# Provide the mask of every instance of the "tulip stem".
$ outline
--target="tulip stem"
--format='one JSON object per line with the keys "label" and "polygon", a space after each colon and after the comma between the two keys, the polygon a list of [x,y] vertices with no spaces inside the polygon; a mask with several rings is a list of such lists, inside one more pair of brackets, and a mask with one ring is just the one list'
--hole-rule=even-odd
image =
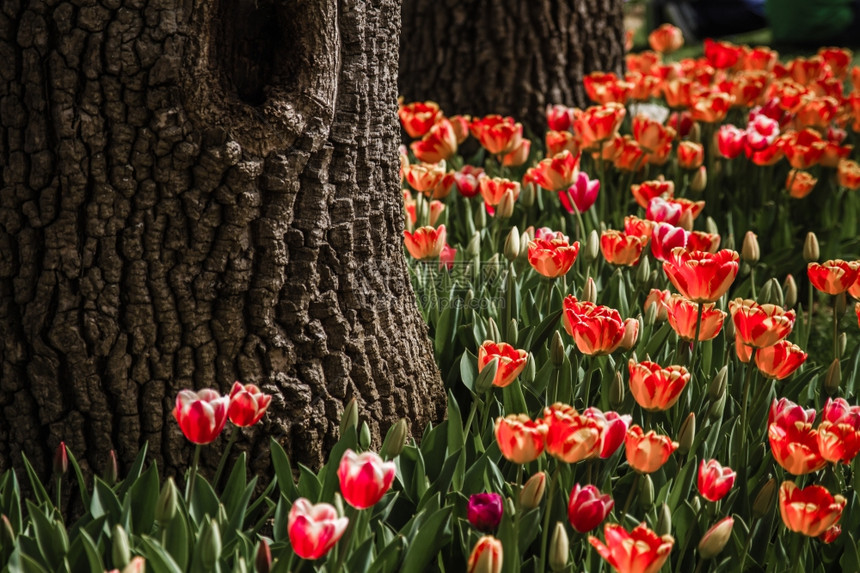
{"label": "tulip stem", "polygon": [[222,472],[232,447],[237,439],[239,428],[235,427],[231,433],[228,442],[219,462],[217,469],[212,481],[212,486],[217,489]]}
{"label": "tulip stem", "polygon": [[195,449],[193,457],[192,464],[186,489],[186,503],[190,506],[192,499],[197,473],[201,449],[202,449],[200,444],[195,444]]}
{"label": "tulip stem", "polygon": [[698,303],[696,327],[690,364],[690,373],[693,378],[695,378],[694,372],[698,350],[700,343],[699,339],[701,332],[701,327],[703,315],[703,309],[704,303],[700,302]]}
{"label": "tulip stem", "polygon": [[575,205],[573,205],[574,210],[578,224],[576,236],[576,240],[578,241],[586,238],[586,233],[583,219],[578,207]]}
{"label": "tulip stem", "polygon": [[811,281],[808,286],[808,315],[805,333],[804,347],[808,346],[809,337],[812,329],[813,308],[814,302],[814,292],[813,287]]}
{"label": "tulip stem", "polygon": [[832,323],[833,329],[833,347],[834,359],[837,360],[840,358],[839,353],[838,330],[838,325],[839,319],[837,310],[838,304],[839,295],[833,295],[833,319]]}
{"label": "tulip stem", "polygon": [[752,347],[747,368],[743,392],[743,397],[741,417],[741,421],[742,443],[743,458],[736,463],[737,467],[745,466],[747,453],[746,428],[747,414],[750,390],[753,373],[755,366],[755,356],[757,349]]}
{"label": "tulip stem", "polygon": [[705,562],[705,560],[701,558],[698,561],[696,568],[694,572],[695,573],[700,573],[702,570],[703,565]]}
{"label": "tulip stem", "polygon": [[754,265],[750,265],[750,275],[751,291],[752,299],[755,300],[757,299],[756,290],[755,273],[755,269]]}
{"label": "tulip stem", "polygon": [[63,475],[62,473],[58,473],[56,480],[56,507],[61,517],[62,517],[62,513],[61,502],[62,498],[61,491]]}
{"label": "tulip stem", "polygon": [[343,570],[343,565],[347,555],[350,551],[353,533],[357,528],[357,522],[360,518],[362,514],[362,510],[358,510],[347,504],[346,514],[347,512],[349,520],[346,531],[341,539],[338,543],[337,557],[335,563],[332,573],[338,573]]}
{"label": "tulip stem", "polygon": [[546,295],[545,305],[546,313],[545,318],[549,316],[552,312],[552,297],[553,283],[553,279],[547,278],[546,281],[545,295]]}
{"label": "tulip stem", "polygon": [[589,367],[585,376],[584,383],[583,408],[588,408],[591,383],[591,379],[593,375],[595,368],[596,363],[598,359],[596,356],[591,356]]}
{"label": "tulip stem", "polygon": [[749,552],[751,546],[753,535],[754,530],[757,523],[758,519],[757,517],[753,516],[743,551],[741,553],[741,559],[740,566],[738,570],[739,573],[743,573],[744,569],[745,562]]}
{"label": "tulip stem", "polygon": [[547,545],[549,537],[548,532],[552,510],[554,508],[553,499],[558,485],[558,481],[560,465],[557,461],[550,479],[550,488],[546,499],[547,501],[545,510],[541,535],[541,539],[540,552],[541,550],[539,572],[545,573],[547,562]]}
{"label": "tulip stem", "polygon": [[624,521],[633,499],[638,489],[641,474],[636,471],[635,476],[627,497],[619,519],[619,523],[624,527]]}
{"label": "tulip stem", "polygon": [[464,431],[464,436],[468,439],[470,429],[476,413],[478,404],[478,397],[474,396],[471,403],[470,411],[465,424]]}

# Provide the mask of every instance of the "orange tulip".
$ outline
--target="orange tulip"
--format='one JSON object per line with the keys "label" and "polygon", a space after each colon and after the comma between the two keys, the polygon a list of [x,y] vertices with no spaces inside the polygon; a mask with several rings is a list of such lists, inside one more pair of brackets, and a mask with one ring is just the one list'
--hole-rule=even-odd
{"label": "orange tulip", "polygon": [[628,533],[621,524],[606,523],[604,527],[605,545],[597,538],[589,535],[588,541],[608,563],[619,573],[657,573],[668,559],[675,541],[671,535],[659,536],[648,528],[645,523],[641,523]]}
{"label": "orange tulip", "polygon": [[637,203],[643,208],[648,208],[650,200],[656,197],[660,197],[664,199],[668,199],[674,197],[674,182],[661,179],[649,181],[631,185],[631,192]]}
{"label": "orange tulip", "polygon": [[781,380],[792,374],[806,359],[808,355],[798,346],[786,340],[782,340],[773,345],[762,348],[756,353],[755,358],[756,365],[761,373],[766,377],[772,379]]}
{"label": "orange tulip", "polygon": [[[689,341],[694,341],[698,311],[698,304],[690,301],[680,295],[672,295],[666,303],[668,320],[670,325],[680,338]],[[703,305],[702,319],[698,341],[710,340],[718,336],[727,313],[715,308],[714,302]]]}
{"label": "orange tulip", "polygon": [[709,253],[715,253],[718,251],[721,239],[720,235],[715,233],[710,233],[699,231],[693,231],[688,234],[686,248],[690,251],[701,251]]}
{"label": "orange tulip", "polygon": [[495,177],[484,177],[479,179],[479,186],[480,192],[486,204],[490,206],[494,207],[500,203],[506,191],[511,190],[513,194],[514,200],[518,199],[521,189],[520,183],[505,178]]}
{"label": "orange tulip", "polygon": [[626,325],[617,310],[604,306],[585,301],[578,301],[572,295],[568,295],[563,302],[563,325],[568,334],[573,337],[577,347],[581,353],[593,356],[610,354],[619,347],[624,337]]}
{"label": "orange tulip", "polygon": [[653,74],[656,68],[659,64],[661,60],[661,55],[653,51],[643,51],[638,53],[629,53],[625,55],[625,62],[628,70],[635,71],[645,74]]}
{"label": "orange tulip", "polygon": [[739,256],[737,252],[725,249],[712,254],[699,251],[689,252],[682,248],[675,248],[668,259],[663,264],[663,269],[669,279],[678,291],[687,298],[696,303],[714,302],[726,293],[737,275]]}
{"label": "orange tulip", "polygon": [[701,144],[688,141],[682,141],[679,145],[677,150],[678,156],[678,163],[681,168],[692,170],[697,169],[703,164],[704,158],[704,149]]}
{"label": "orange tulip", "polygon": [[645,102],[650,100],[655,93],[659,94],[659,88],[660,78],[651,75],[647,75],[637,71],[628,71],[625,75],[625,80],[632,85],[631,90],[630,99],[634,101]]}
{"label": "orange tulip", "polygon": [[492,382],[494,386],[503,387],[510,385],[522,371],[525,367],[528,359],[528,353],[524,350],[517,349],[509,344],[502,342],[498,343],[488,340],[478,348],[478,372],[482,371],[492,360],[498,359],[498,366],[495,377]]}
{"label": "orange tulip", "polygon": [[819,180],[813,177],[809,172],[792,169],[789,173],[786,180],[786,188],[789,192],[790,196],[797,199],[803,198],[811,192]]}
{"label": "orange tulip", "polygon": [[787,471],[795,475],[802,475],[822,469],[828,463],[821,455],[818,444],[818,431],[812,428],[815,415],[814,410],[806,410],[784,398],[778,402],[775,398],[770,409],[768,425],[768,437],[774,459]]}
{"label": "orange tulip", "polygon": [[847,500],[841,495],[832,496],[826,488],[818,485],[811,485],[801,489],[792,481],[784,481],[779,490],[779,504],[780,514],[786,527],[790,530],[811,537],[816,537],[822,534],[839,521]]}
{"label": "orange tulip", "polygon": [[673,406],[679,398],[681,393],[690,379],[690,372],[684,366],[671,365],[664,368],[653,362],[645,361],[637,363],[631,358],[628,363],[630,377],[629,382],[630,388],[636,402],[644,409],[648,411],[656,411],[665,410]]}
{"label": "orange tulip", "polygon": [[555,131],[549,130],[545,136],[545,143],[547,156],[551,157],[565,150],[567,150],[574,154],[578,154],[580,150],[580,142],[575,135],[569,131]]}
{"label": "orange tulip", "polygon": [[770,48],[760,46],[747,50],[743,56],[742,66],[746,70],[754,70],[771,71],[778,59],[778,53]]}
{"label": "orange tulip", "polygon": [[820,291],[833,295],[839,294],[848,290],[857,280],[860,275],[860,262],[856,261],[847,262],[838,258],[837,260],[829,260],[820,264],[815,262],[809,263],[807,271],[809,279],[813,286]]}
{"label": "orange tulip", "polygon": [[601,435],[602,429],[597,419],[579,414],[575,409],[567,404],[556,403],[544,409],[544,415],[543,420],[547,427],[545,440],[547,453],[566,463],[574,463],[599,456],[601,448]]}
{"label": "orange tulip", "polygon": [[[432,227],[437,223],[438,218],[445,209],[445,204],[437,200],[430,201],[429,210],[429,222]],[[416,202],[413,200],[405,205],[405,209],[413,225],[417,223]]]}
{"label": "orange tulip", "polygon": [[420,141],[412,142],[411,148],[416,157],[421,161],[427,163],[436,163],[443,160],[447,160],[456,153],[458,149],[457,138],[452,125],[448,119],[442,118],[435,124],[430,129],[423,137]]}
{"label": "orange tulip", "polygon": [[757,348],[764,348],[775,344],[786,337],[792,330],[796,315],[793,310],[785,311],[782,307],[771,304],[760,304],[752,300],[738,298],[729,302],[729,308],[735,328],[736,335],[745,345]]}
{"label": "orange tulip", "polygon": [[471,117],[467,115],[456,115],[448,118],[452,126],[458,145],[463,143],[470,133],[469,125],[471,120]]}
{"label": "orange tulip", "polygon": [[544,438],[547,431],[547,427],[543,420],[533,421],[525,414],[511,414],[504,418],[500,417],[495,420],[495,436],[501,452],[504,457],[513,463],[520,464],[528,463],[538,458],[544,449]]}
{"label": "orange tulip", "polygon": [[671,440],[668,436],[656,434],[653,430],[645,433],[640,426],[634,425],[629,428],[625,438],[625,448],[628,464],[636,471],[640,473],[651,473],[657,471],[667,461],[669,457],[678,447],[678,443]]}
{"label": "orange tulip", "polygon": [[574,121],[574,131],[579,134],[582,140],[582,147],[591,148],[613,137],[616,133],[626,113],[626,109],[622,104],[610,102],[604,105],[589,107],[576,117]]}
{"label": "orange tulip", "polygon": [[690,109],[693,119],[705,123],[718,123],[725,119],[735,99],[733,95],[716,90],[714,90],[696,95],[692,99],[692,106]]}
{"label": "orange tulip", "polygon": [[412,257],[419,260],[438,257],[446,243],[446,230],[445,225],[441,225],[437,228],[427,226],[416,229],[413,234],[404,229],[404,243],[408,251]]}
{"label": "orange tulip", "polygon": [[602,233],[600,239],[600,249],[609,264],[630,266],[638,264],[643,247],[647,243],[647,239],[633,235],[628,235],[616,230],[607,230]]}
{"label": "orange tulip", "polygon": [[402,125],[411,138],[419,138],[426,134],[441,116],[443,115],[437,103],[430,101],[416,102],[399,106],[398,115]]}
{"label": "orange tulip", "polygon": [[856,303],[855,304],[855,313],[857,317],[858,321],[858,326],[860,326],[860,302]]}
{"label": "orange tulip", "polygon": [[645,151],[651,152],[655,152],[664,148],[668,142],[670,146],[677,134],[673,128],[665,126],[661,123],[643,115],[637,115],[633,120],[633,124],[632,129],[634,138]]}
{"label": "orange tulip", "polygon": [[828,96],[814,98],[804,102],[797,110],[795,116],[795,126],[800,130],[807,128],[812,128],[824,131],[835,119],[840,111],[840,105],[836,98]]}
{"label": "orange tulip", "polygon": [[510,152],[502,157],[501,165],[508,167],[517,167],[523,165],[528,159],[531,148],[531,141],[527,139],[522,138],[519,145]]}
{"label": "orange tulip", "polygon": [[820,452],[823,458],[832,463],[840,462],[848,464],[860,451],[860,406],[849,406],[846,400],[842,398],[828,399],[822,411],[822,421],[818,429],[818,443]]}
{"label": "orange tulip", "polygon": [[565,150],[551,158],[541,160],[535,168],[533,175],[533,181],[545,189],[552,191],[558,191],[570,187],[573,183],[578,173],[579,168],[580,154],[573,155],[570,151]]}
{"label": "orange tulip", "polygon": [[598,104],[616,103],[623,104],[627,102],[633,87],[630,83],[618,78],[615,73],[595,71],[590,73],[583,78],[583,83],[587,96]]}
{"label": "orange tulip", "polygon": [[844,159],[837,164],[837,180],[839,185],[850,190],[855,190],[860,189],[860,166],[856,161]]}
{"label": "orange tulip", "polygon": [[645,152],[631,136],[625,135],[619,140],[615,140],[617,152],[614,158],[614,164],[615,168],[623,171],[637,171],[644,168],[644,164]]}
{"label": "orange tulip", "polygon": [[847,49],[831,47],[823,47],[819,49],[818,54],[829,67],[833,74],[836,78],[842,80],[846,78],[849,67],[853,60],[853,54],[851,50]]}
{"label": "orange tulip", "polygon": [[625,234],[629,235],[638,236],[644,239],[646,243],[651,238],[655,223],[652,221],[641,219],[635,216],[630,215],[625,217],[624,221],[625,227]]}
{"label": "orange tulip", "polygon": [[444,161],[437,163],[423,163],[411,164],[403,166],[403,177],[411,187],[427,196],[431,196],[434,190],[445,175],[446,171],[446,165]]}
{"label": "orange tulip", "polygon": [[792,167],[799,170],[806,169],[818,163],[826,147],[826,142],[813,130],[807,129],[797,132],[791,132],[783,136],[784,140],[783,146],[785,155]]}
{"label": "orange tulip", "polygon": [[694,82],[688,79],[680,78],[675,78],[663,82],[661,86],[662,94],[667,104],[671,108],[689,108],[692,104],[693,91],[696,86]]}
{"label": "orange tulip", "polygon": [[649,44],[653,50],[659,53],[670,53],[676,51],[684,45],[684,38],[681,30],[677,27],[667,23],[660,26],[651,32],[648,37]]}
{"label": "orange tulip", "polygon": [[516,123],[511,117],[503,117],[499,115],[489,115],[480,119],[474,120],[470,123],[470,130],[484,148],[493,155],[504,155],[518,147],[522,138],[523,127],[520,123]]}
{"label": "orange tulip", "polygon": [[540,274],[549,278],[557,278],[567,274],[577,257],[580,246],[580,242],[574,242],[571,246],[566,239],[536,239],[528,243],[528,260],[532,267]]}

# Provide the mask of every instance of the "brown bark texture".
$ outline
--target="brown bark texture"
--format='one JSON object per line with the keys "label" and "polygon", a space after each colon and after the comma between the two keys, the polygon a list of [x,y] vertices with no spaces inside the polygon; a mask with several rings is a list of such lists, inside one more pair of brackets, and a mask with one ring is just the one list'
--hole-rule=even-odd
{"label": "brown bark texture", "polygon": [[[145,441],[159,467],[171,474],[189,463],[192,452],[171,414],[177,392],[182,388],[228,390],[235,380],[256,384],[275,397],[261,427],[243,431],[239,444],[259,471],[268,464],[267,438],[276,437],[298,461],[318,466],[335,438],[344,404],[354,396],[376,439],[398,418],[406,417],[415,432],[444,413],[444,393],[423,322],[417,312],[402,253],[402,209],[397,170],[396,85],[400,0],[2,0],[0,14],[0,359],[0,469],[21,465],[22,452],[42,471],[49,469],[52,450],[63,440],[87,471],[102,472],[114,448],[122,466],[130,462]],[[222,448],[207,448],[203,462],[213,465]]]}
{"label": "brown bark texture", "polygon": [[582,107],[589,104],[582,85],[583,77],[594,70],[622,72],[624,51],[622,0],[403,0],[399,87],[405,101],[435,100],[448,115],[467,114],[474,116],[497,114],[513,116],[535,135],[542,135],[546,129],[544,111],[548,103]]}

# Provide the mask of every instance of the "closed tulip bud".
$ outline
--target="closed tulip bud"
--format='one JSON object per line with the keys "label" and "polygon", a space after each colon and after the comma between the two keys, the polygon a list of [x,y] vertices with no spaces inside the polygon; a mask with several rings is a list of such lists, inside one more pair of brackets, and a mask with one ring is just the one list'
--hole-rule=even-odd
{"label": "closed tulip bud", "polygon": [[662,503],[659,510],[658,519],[655,532],[660,536],[667,535],[671,535],[672,523],[671,511],[667,503]]}
{"label": "closed tulip bud", "polygon": [[202,526],[199,539],[200,561],[204,569],[208,571],[213,569],[218,561],[222,548],[220,532],[218,523],[214,518],[204,522]]}
{"label": "closed tulip bud", "polygon": [[725,393],[716,401],[711,403],[708,412],[708,420],[714,423],[722,418],[725,405],[726,401],[726,395]]}
{"label": "closed tulip bud", "polygon": [[688,140],[697,143],[701,142],[701,127],[699,123],[695,122],[692,126],[688,135]]}
{"label": "closed tulip bud", "polygon": [[752,509],[754,517],[761,519],[769,514],[773,508],[777,498],[778,493],[777,484],[775,478],[770,478],[759,491],[754,499]]}
{"label": "closed tulip bud", "polygon": [[535,202],[537,197],[538,187],[533,183],[529,183],[523,186],[519,199],[522,204],[526,207],[531,207]]}
{"label": "closed tulip bud", "polygon": [[474,300],[474,291],[470,288],[466,293],[464,297],[463,306],[467,311],[472,308],[472,304]]}
{"label": "closed tulip bud", "polygon": [[839,390],[841,383],[841,364],[839,358],[834,358],[829,367],[826,375],[824,387],[827,394],[831,396],[835,395]]}
{"label": "closed tulip bud", "polygon": [[693,443],[695,439],[696,429],[696,420],[694,412],[690,412],[682,424],[679,431],[677,440],[679,445],[678,450],[679,454],[687,454],[692,448]]}
{"label": "closed tulip bud", "polygon": [[531,383],[534,381],[536,373],[536,363],[533,355],[529,353],[527,362],[525,367],[521,374],[521,378],[524,383]]}
{"label": "closed tulip bud", "polygon": [[539,506],[543,499],[546,487],[546,472],[538,472],[528,479],[519,493],[519,502],[521,507],[525,510],[533,509]]}
{"label": "closed tulip bud", "polygon": [[502,340],[500,332],[496,323],[492,317],[489,317],[488,322],[487,335],[488,339],[497,342],[501,342]]}
{"label": "closed tulip bud", "polygon": [[708,388],[708,394],[711,401],[719,400],[724,394],[727,386],[727,366],[723,366],[718,372],[717,374],[711,381]]}
{"label": "closed tulip bud", "polygon": [[812,232],[808,232],[803,249],[803,257],[806,262],[817,262],[820,257],[820,251],[817,236]]}
{"label": "closed tulip bud", "polygon": [[500,573],[502,569],[503,557],[503,546],[499,540],[491,536],[485,536],[480,538],[473,548],[467,563],[467,573]]}
{"label": "closed tulip bud", "polygon": [[657,269],[653,269],[649,276],[648,282],[647,284],[651,285],[655,284],[658,278],[659,274]]}
{"label": "closed tulip bud", "polygon": [[690,183],[690,187],[691,191],[696,192],[702,192],[707,186],[707,168],[703,165],[698,168]]}
{"label": "closed tulip bud", "polygon": [[396,458],[402,451],[405,446],[408,434],[408,429],[406,420],[402,417],[390,428],[383,443],[380,453],[381,457],[386,460],[390,460]]}
{"label": "closed tulip bud", "polygon": [[682,214],[677,225],[686,231],[689,232],[693,230],[694,218],[692,212],[686,209]]}
{"label": "closed tulip bud", "polygon": [[555,572],[566,570],[569,557],[569,539],[564,526],[562,522],[557,522],[553,532],[550,544],[549,563],[551,569]]}
{"label": "closed tulip bud", "polygon": [[637,283],[641,286],[645,285],[650,284],[650,263],[648,257],[640,258],[640,262],[636,271],[635,279]]}
{"label": "closed tulip bud", "polygon": [[847,342],[847,333],[843,332],[839,334],[838,340],[838,344],[839,356],[844,356],[846,350]]}
{"label": "closed tulip bud", "polygon": [[554,366],[561,367],[564,362],[565,354],[565,347],[559,331],[557,329],[554,333],[552,341],[550,358]]}
{"label": "closed tulip bud", "polygon": [[358,407],[355,398],[351,398],[346,406],[342,415],[340,423],[340,435],[343,436],[348,428],[357,428],[358,422]]}
{"label": "closed tulip bud", "polygon": [[654,485],[652,479],[650,478],[650,474],[645,474],[640,481],[639,488],[639,495],[638,500],[640,505],[644,510],[648,510],[654,502],[655,496]]}
{"label": "closed tulip bud", "polygon": [[784,307],[784,298],[781,287],[775,278],[770,278],[764,285],[758,298],[760,304],[774,304],[781,307]]}
{"label": "closed tulip bud", "polygon": [[171,476],[163,485],[158,499],[156,503],[155,512],[155,519],[163,529],[174,517],[178,507],[178,491],[173,478]]}
{"label": "closed tulip bud", "polygon": [[689,502],[694,514],[698,515],[701,511],[701,498],[698,496],[694,496],[692,500]]}
{"label": "closed tulip bud", "polygon": [[784,303],[786,308],[791,308],[795,306],[797,302],[798,291],[797,290],[797,285],[791,274],[788,274],[782,286],[784,294]]}
{"label": "closed tulip bud", "polygon": [[756,235],[750,231],[747,231],[744,238],[741,255],[743,260],[749,264],[754,265],[760,260],[760,250]]}
{"label": "closed tulip bud", "polygon": [[261,539],[258,546],[255,558],[255,569],[256,573],[269,573],[271,569],[272,559],[271,551],[268,543],[265,539]]}
{"label": "closed tulip bud", "polygon": [[594,281],[590,276],[588,278],[582,292],[582,300],[587,301],[592,303],[596,303],[597,295],[596,285]]}
{"label": "closed tulip bud", "polygon": [[485,207],[482,205],[475,210],[473,217],[474,224],[476,229],[481,230],[487,226],[487,212]]}
{"label": "closed tulip bud", "polygon": [[625,332],[619,347],[629,351],[637,344],[639,334],[641,315],[639,320],[630,318],[624,321]]}
{"label": "closed tulip bud", "polygon": [[597,260],[600,255],[600,237],[597,231],[593,229],[588,236],[583,255],[585,262],[590,264]]}
{"label": "closed tulip bud", "polygon": [[735,337],[735,328],[733,320],[725,320],[723,326],[723,331],[727,340],[733,340]]}
{"label": "closed tulip bud", "polygon": [[524,232],[520,237],[520,248],[518,258],[519,261],[526,262],[528,261],[528,254],[529,250],[528,245],[532,239],[528,233]]}
{"label": "closed tulip bud", "polygon": [[616,409],[620,408],[622,403],[624,403],[624,380],[621,376],[621,372],[616,372],[612,382],[609,387],[609,405]]}
{"label": "closed tulip bud", "polygon": [[499,367],[499,358],[495,357],[488,362],[484,368],[480,370],[475,382],[474,386],[475,394],[482,395],[491,389]]}
{"label": "closed tulip bud", "polygon": [[66,449],[65,443],[61,441],[55,451],[53,458],[53,472],[55,476],[61,476],[66,474],[68,470],[68,455]]}
{"label": "closed tulip bud", "polygon": [[361,425],[358,437],[359,444],[362,449],[367,449],[370,447],[371,439],[371,435],[369,427],[366,422],[362,422]]}
{"label": "closed tulip bud", "polygon": [[657,319],[659,312],[659,307],[655,304],[651,304],[645,312],[644,320],[645,324],[650,326],[654,325]]}
{"label": "closed tulip bud", "polygon": [[480,232],[476,231],[471,238],[465,250],[466,257],[471,258],[476,258],[480,256],[480,247],[481,243]]}
{"label": "closed tulip bud", "polygon": [[513,345],[516,345],[519,336],[518,323],[516,319],[511,319],[507,326],[506,335],[506,341]]}
{"label": "closed tulip bud", "polygon": [[512,227],[512,228],[507,236],[504,247],[504,255],[510,262],[514,262],[518,258],[520,251],[520,234],[516,226]]}
{"label": "closed tulip bud", "polygon": [[103,479],[109,485],[113,485],[118,479],[118,463],[115,450],[110,450],[108,462],[104,472]]}
{"label": "closed tulip bud", "polygon": [[706,230],[709,234],[714,234],[718,235],[719,231],[718,227],[715,221],[712,217],[707,217],[705,222]]}
{"label": "closed tulip bud", "polygon": [[701,539],[698,545],[699,553],[702,559],[707,560],[714,558],[724,549],[731,536],[734,520],[729,516],[719,521],[706,532]]}
{"label": "closed tulip bud", "polygon": [[112,530],[112,539],[111,558],[115,569],[124,568],[131,560],[131,555],[128,536],[124,528],[119,524],[115,524]]}
{"label": "closed tulip bud", "polygon": [[467,508],[467,518],[471,525],[480,531],[486,533],[494,532],[498,527],[502,519],[504,506],[502,496],[497,493],[482,493],[470,495]]}
{"label": "closed tulip bud", "polygon": [[496,206],[495,217],[502,219],[508,219],[513,215],[515,198],[514,195],[513,190],[507,188],[499,204]]}

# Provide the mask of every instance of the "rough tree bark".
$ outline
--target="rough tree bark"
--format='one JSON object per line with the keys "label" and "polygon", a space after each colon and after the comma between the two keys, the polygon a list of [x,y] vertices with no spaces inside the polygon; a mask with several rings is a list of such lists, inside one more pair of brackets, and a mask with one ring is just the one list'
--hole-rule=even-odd
{"label": "rough tree bark", "polygon": [[269,462],[262,449],[272,434],[299,460],[316,465],[334,440],[343,406],[354,395],[375,436],[404,415],[417,431],[444,412],[444,392],[409,282],[401,250],[402,208],[397,171],[396,80],[400,0],[3,0],[0,15],[0,317],[3,339],[0,348],[0,469],[19,464],[22,451],[44,472],[54,449],[62,439],[87,469],[101,472],[112,448],[127,464],[146,440],[153,458],[170,473],[188,464],[190,449],[170,415],[176,393],[183,388],[215,387],[226,392],[234,380],[253,382],[275,395],[265,429],[249,432],[242,443],[258,468]]}
{"label": "rough tree bark", "polygon": [[494,113],[513,116],[536,135],[545,132],[544,109],[548,103],[582,106],[589,104],[582,85],[583,76],[595,70],[622,72],[624,50],[622,0],[519,0],[508,2],[492,0],[403,0],[399,87],[406,101],[431,100],[438,102],[446,113],[479,116]]}

